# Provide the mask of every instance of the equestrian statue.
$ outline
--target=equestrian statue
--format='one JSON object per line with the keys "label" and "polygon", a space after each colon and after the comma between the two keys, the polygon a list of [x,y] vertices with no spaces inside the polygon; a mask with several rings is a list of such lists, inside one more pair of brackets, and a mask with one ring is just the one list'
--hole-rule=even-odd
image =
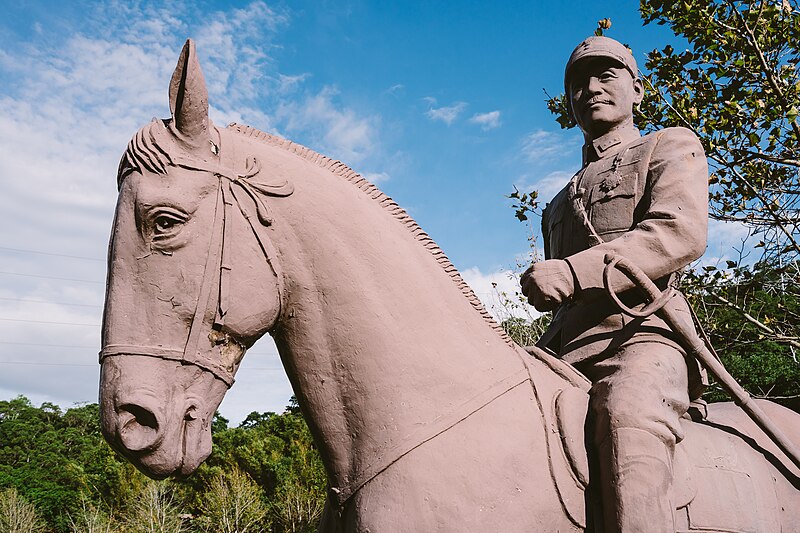
{"label": "equestrian statue", "polygon": [[[623,477],[628,470],[597,468],[596,440],[586,432],[587,420],[596,419],[598,374],[578,372],[561,348],[574,339],[565,328],[541,347],[518,347],[491,317],[439,247],[399,205],[344,164],[292,142],[243,125],[215,126],[208,117],[208,94],[192,40],[186,42],[169,85],[170,119],[152,121],[133,136],[122,158],[117,177],[119,194],[110,243],[107,290],[102,333],[100,397],[102,431],[110,444],[153,479],[190,475],[211,452],[211,421],[248,348],[267,332],[272,336],[326,469],[330,488],[320,532],[603,532],[606,495],[602,471]],[[675,439],[658,440],[662,450],[645,453],[633,486],[669,495],[661,507],[621,507],[641,519],[666,516],[676,532],[800,532],[800,470],[768,434],[732,403],[711,404],[701,422],[684,417],[686,399],[681,395],[668,420],[658,421]],[[553,241],[550,259],[526,274],[524,288],[535,303],[555,308],[568,303],[573,324],[592,317],[582,296],[602,292],[602,278],[620,290],[619,303],[633,305],[628,277],[637,277],[624,247],[592,266],[585,278],[577,271],[590,263],[570,264],[573,253],[598,253],[607,243],[572,251]],[[598,180],[598,194],[636,197],[648,176],[629,186],[624,176],[653,170],[654,163],[629,159],[642,150],[630,147],[623,156],[603,158],[624,179],[616,184],[613,171],[604,187],[598,171],[585,172],[584,179]],[[774,403],[756,402],[790,443],[800,444],[800,416]],[[664,144],[695,146],[686,132],[662,135]],[[670,337],[673,367],[688,360],[678,341]],[[650,456],[661,457],[659,477],[640,483],[641,472],[655,472]],[[556,210],[571,207],[553,202],[548,214],[555,229]],[[635,335],[624,357],[646,345]],[[688,386],[688,372],[681,370],[674,386]],[[680,268],[683,259],[664,266],[664,276]],[[639,444],[619,439],[618,454]],[[700,151],[685,166],[704,166]],[[673,292],[661,300],[681,298]]]}

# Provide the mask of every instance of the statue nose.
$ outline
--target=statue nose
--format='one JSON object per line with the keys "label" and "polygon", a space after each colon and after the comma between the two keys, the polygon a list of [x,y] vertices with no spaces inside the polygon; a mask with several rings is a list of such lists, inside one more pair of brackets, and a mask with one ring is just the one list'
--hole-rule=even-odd
{"label": "statue nose", "polygon": [[126,450],[133,452],[144,452],[152,450],[159,445],[163,437],[158,417],[153,410],[136,403],[126,403],[119,407],[117,424],[119,440]]}

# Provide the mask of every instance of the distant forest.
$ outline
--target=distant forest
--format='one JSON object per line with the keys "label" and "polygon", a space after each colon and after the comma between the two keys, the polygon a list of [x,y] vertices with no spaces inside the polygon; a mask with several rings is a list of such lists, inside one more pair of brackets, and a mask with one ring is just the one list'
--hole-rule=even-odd
{"label": "distant forest", "polygon": [[26,397],[0,402],[0,532],[206,532],[251,532],[298,533],[314,531],[321,515],[325,496],[326,476],[308,429],[293,398],[283,414],[253,412],[237,427],[228,427],[228,421],[217,413],[212,428],[214,445],[212,454],[195,474],[184,480],[154,481],[147,478],[109,447],[100,433],[98,404],[88,404],[65,410],[47,402],[36,408]]}

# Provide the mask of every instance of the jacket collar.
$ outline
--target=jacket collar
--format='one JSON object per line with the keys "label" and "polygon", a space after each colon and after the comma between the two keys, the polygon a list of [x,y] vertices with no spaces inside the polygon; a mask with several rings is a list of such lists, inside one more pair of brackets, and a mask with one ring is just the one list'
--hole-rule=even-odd
{"label": "jacket collar", "polygon": [[583,167],[589,163],[617,154],[620,150],[633,141],[641,137],[639,130],[632,123],[628,123],[586,143],[583,147]]}

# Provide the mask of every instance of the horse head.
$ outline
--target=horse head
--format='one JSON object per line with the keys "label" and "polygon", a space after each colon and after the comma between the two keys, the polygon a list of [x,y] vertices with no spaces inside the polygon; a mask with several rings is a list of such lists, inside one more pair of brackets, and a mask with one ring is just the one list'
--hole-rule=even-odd
{"label": "horse head", "polygon": [[[216,129],[208,117],[208,95],[192,42],[187,40],[170,84],[171,120],[155,120],[140,130],[131,140],[121,162],[118,175],[119,196],[109,250],[109,270],[103,328],[100,395],[102,430],[107,440],[138,467],[153,477],[190,474],[211,452],[211,419],[230,385],[246,349],[274,325],[281,311],[282,282],[266,231],[272,222],[264,197],[289,195],[293,191],[289,183],[267,183],[259,173],[259,163],[253,158],[236,160],[232,150],[226,150],[226,132]],[[249,298],[228,299],[232,292],[249,294]]]}

